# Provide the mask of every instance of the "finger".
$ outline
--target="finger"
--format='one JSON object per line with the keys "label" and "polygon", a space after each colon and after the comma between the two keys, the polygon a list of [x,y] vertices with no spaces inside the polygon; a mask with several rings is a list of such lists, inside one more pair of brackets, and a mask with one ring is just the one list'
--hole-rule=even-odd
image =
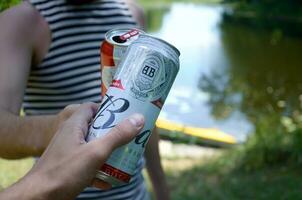
{"label": "finger", "polygon": [[64,108],[65,111],[73,113],[73,111],[77,110],[81,105],[82,104],[71,104],[67,106]]}
{"label": "finger", "polygon": [[111,189],[112,186],[108,183],[96,178],[95,178],[92,183],[92,186],[96,188],[102,189],[103,190],[107,190]]}
{"label": "finger", "polygon": [[98,104],[94,103],[85,103],[79,106],[79,107],[71,116],[67,121],[67,125],[68,124],[72,127],[76,127],[80,128],[84,136],[86,136],[88,128],[88,125],[89,123],[96,113],[98,108]]}
{"label": "finger", "polygon": [[70,119],[71,121],[82,122],[86,122],[88,123],[95,114],[98,108],[98,104],[90,102],[89,103],[85,103],[80,105],[76,111],[71,115]]}
{"label": "finger", "polygon": [[98,154],[100,158],[100,159],[104,159],[108,157],[113,150],[118,147],[129,142],[140,132],[144,125],[144,116],[140,114],[135,114],[124,120],[118,124],[108,132],[105,136],[90,142],[87,144],[91,147],[88,147],[95,150],[97,156]]}
{"label": "finger", "polygon": [[79,108],[81,104],[73,104],[66,106],[62,112],[60,113],[64,120],[65,120],[69,119],[72,114]]}

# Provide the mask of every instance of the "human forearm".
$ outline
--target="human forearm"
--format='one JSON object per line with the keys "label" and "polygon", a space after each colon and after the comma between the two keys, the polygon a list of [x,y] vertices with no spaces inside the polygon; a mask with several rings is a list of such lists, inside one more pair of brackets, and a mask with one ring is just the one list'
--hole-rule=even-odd
{"label": "human forearm", "polygon": [[41,41],[40,33],[41,27],[38,13],[35,10],[28,2],[24,2],[15,7],[0,13],[0,23],[1,27],[0,32],[0,111],[0,157],[11,158],[18,158],[33,155],[40,155],[45,147],[54,131],[50,135],[49,127],[53,117],[20,117],[18,116],[23,99],[23,97],[30,72],[32,68],[36,67],[37,54],[38,50],[38,42]]}
{"label": "human forearm", "polygon": [[44,174],[34,174],[30,173],[24,177],[19,181],[10,187],[0,193],[0,199],[13,200],[42,200],[55,199],[55,197],[52,198],[52,196],[59,187],[49,183],[47,180],[43,180]]}
{"label": "human forearm", "polygon": [[74,104],[66,107],[59,113],[57,115],[31,116],[20,117],[7,109],[0,109],[0,138],[1,136],[0,145],[0,157],[12,159],[20,158],[30,156],[40,156],[43,152],[47,146],[54,134],[63,122],[67,120],[81,104]]}
{"label": "human forearm", "polygon": [[55,132],[57,128],[57,122],[55,116],[40,116],[22,117],[18,116],[6,111],[1,110],[0,117],[0,138],[1,136],[0,145],[0,157],[12,159],[24,157],[29,156],[37,156],[41,155],[44,150],[49,142],[52,136]]}
{"label": "human forearm", "polygon": [[157,200],[169,200],[170,198],[169,193],[169,189],[166,181],[165,176],[160,160],[159,147],[158,143],[159,141],[159,137],[157,129],[155,128],[149,140],[148,145],[147,145],[145,154],[146,160],[146,165],[148,173],[152,182],[153,188],[156,195]]}
{"label": "human forearm", "polygon": [[86,187],[91,184],[97,170],[107,159],[114,149],[127,143],[132,139],[140,132],[144,125],[144,120],[143,115],[135,114],[124,120],[118,124],[113,128],[104,136],[87,143],[84,141],[88,130],[89,123],[97,111],[98,107],[97,104],[88,103],[83,105],[66,121],[60,127],[42,156],[27,175],[14,185],[0,192],[0,199],[11,200],[72,200]]}

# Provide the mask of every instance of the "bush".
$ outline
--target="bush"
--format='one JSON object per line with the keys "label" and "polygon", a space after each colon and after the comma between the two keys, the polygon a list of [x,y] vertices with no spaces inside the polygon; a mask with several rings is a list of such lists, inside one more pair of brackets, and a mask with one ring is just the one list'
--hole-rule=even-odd
{"label": "bush", "polygon": [[257,132],[249,137],[246,143],[241,145],[222,156],[223,157],[213,162],[214,166],[223,166],[227,168],[227,170],[234,170],[255,171],[264,168],[268,168],[282,166],[300,166],[302,163],[302,130],[300,128],[290,132],[283,130],[276,131],[272,133],[270,132]]}
{"label": "bush", "polygon": [[2,11],[14,5],[15,5],[21,1],[19,0],[1,0],[0,3],[0,11]]}

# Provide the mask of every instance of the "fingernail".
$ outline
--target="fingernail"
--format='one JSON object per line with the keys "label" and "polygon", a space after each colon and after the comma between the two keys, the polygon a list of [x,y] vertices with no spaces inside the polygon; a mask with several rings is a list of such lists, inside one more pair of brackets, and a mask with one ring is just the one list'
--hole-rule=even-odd
{"label": "fingernail", "polygon": [[137,127],[139,127],[143,126],[144,122],[144,116],[140,114],[133,114],[129,119],[130,123]]}

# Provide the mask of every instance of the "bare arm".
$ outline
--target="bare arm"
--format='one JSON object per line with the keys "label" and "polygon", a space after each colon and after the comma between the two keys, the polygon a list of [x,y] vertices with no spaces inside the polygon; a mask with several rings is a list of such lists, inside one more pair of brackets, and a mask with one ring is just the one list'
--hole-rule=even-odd
{"label": "bare arm", "polygon": [[19,114],[24,92],[31,66],[34,61],[36,44],[41,39],[40,34],[40,23],[38,15],[28,3],[22,3],[22,4],[6,11],[0,15],[0,102],[0,157],[9,158],[18,158],[28,156],[36,156],[41,154],[47,145],[56,129],[58,121],[56,116],[26,117],[20,117]]}
{"label": "bare arm", "polygon": [[97,170],[105,161],[113,150],[119,146],[128,142],[141,130],[144,124],[144,119],[142,115],[133,115],[121,122],[103,137],[99,138],[88,143],[86,143],[84,139],[88,129],[88,124],[96,112],[98,107],[96,104],[87,103],[79,106],[75,113],[61,126],[45,152],[28,174],[17,183],[0,193],[0,199],[11,200],[70,200],[75,199],[78,194],[87,186],[91,183],[95,176]]}
{"label": "bare arm", "polygon": [[157,128],[155,128],[149,140],[148,145],[147,145],[145,154],[146,160],[146,164],[147,170],[149,174],[157,200],[169,200],[170,198],[170,193],[169,188],[166,181],[164,172],[161,164],[159,151],[159,147],[158,143],[159,141],[159,137]]}

